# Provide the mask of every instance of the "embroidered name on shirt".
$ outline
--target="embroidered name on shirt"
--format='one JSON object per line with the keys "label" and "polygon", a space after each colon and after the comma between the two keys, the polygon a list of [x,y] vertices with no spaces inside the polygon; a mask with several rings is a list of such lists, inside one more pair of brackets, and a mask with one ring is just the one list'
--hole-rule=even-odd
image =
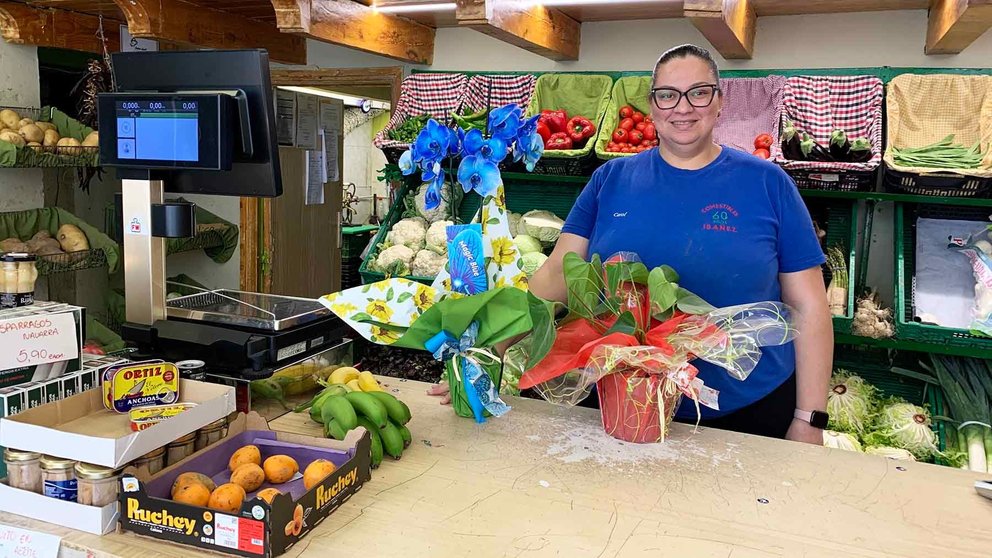
{"label": "embroidered name on shirt", "polygon": [[613,217],[618,218],[626,217],[628,212],[615,212],[613,215]]}
{"label": "embroidered name on shirt", "polygon": [[706,217],[702,225],[702,229],[708,231],[738,233],[737,229],[733,222],[739,216],[739,212],[732,206],[728,204],[718,203],[705,206],[700,212]]}

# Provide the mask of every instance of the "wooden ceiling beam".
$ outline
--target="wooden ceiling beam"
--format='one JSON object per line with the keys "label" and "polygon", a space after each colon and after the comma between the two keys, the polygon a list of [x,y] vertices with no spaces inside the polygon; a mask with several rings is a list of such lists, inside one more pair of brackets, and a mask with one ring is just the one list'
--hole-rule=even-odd
{"label": "wooden ceiling beam", "polygon": [[756,26],[756,15],[750,0],[685,0],[683,13],[725,59],[748,59],[752,58]]}
{"label": "wooden ceiling beam", "polygon": [[62,10],[33,8],[20,2],[0,1],[0,33],[8,43],[60,48],[95,53],[104,53],[104,45],[109,53],[120,50],[119,22],[107,20],[104,26],[104,34],[107,42],[105,46],[99,37],[100,29],[100,17]]}
{"label": "wooden ceiling beam", "polygon": [[[296,0],[301,17],[306,4],[310,4],[309,27],[306,37],[395,59],[403,62],[428,65],[433,62],[435,29],[407,19],[379,12],[361,3],[350,0]],[[277,21],[281,30],[287,33],[300,33],[294,25],[285,28],[282,21]],[[293,0],[273,1],[273,4],[293,4]],[[290,9],[290,20],[294,17],[295,9]]]}
{"label": "wooden ceiling beam", "polygon": [[167,41],[186,45],[219,49],[258,48],[267,49],[271,61],[291,64],[306,64],[306,44],[304,38],[281,33],[277,28],[269,24],[253,20],[226,12],[178,0],[113,0],[126,17],[130,34],[135,37]]}
{"label": "wooden ceiling beam", "polygon": [[276,16],[276,23],[280,31],[287,33],[299,33],[308,34],[310,31],[311,15],[311,0],[271,0]]}
{"label": "wooden ceiling beam", "polygon": [[927,55],[940,54],[956,54],[961,52],[992,26],[992,0],[934,0],[930,6],[925,51]]}
{"label": "wooden ceiling beam", "polygon": [[456,19],[459,25],[476,29],[483,33],[550,59],[560,61],[577,60],[579,56],[581,32],[581,24],[574,19],[555,9],[545,7],[528,0],[456,0]]}

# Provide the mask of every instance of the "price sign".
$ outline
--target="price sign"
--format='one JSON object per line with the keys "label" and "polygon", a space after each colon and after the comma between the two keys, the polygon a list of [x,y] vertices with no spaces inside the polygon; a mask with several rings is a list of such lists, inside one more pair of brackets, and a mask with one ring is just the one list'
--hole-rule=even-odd
{"label": "price sign", "polygon": [[0,558],[57,558],[61,542],[61,538],[53,535],[7,526],[0,525]]}
{"label": "price sign", "polygon": [[60,313],[20,317],[0,320],[0,346],[13,349],[0,351],[0,370],[18,368],[61,361],[76,358],[79,354],[78,340],[74,320],[71,313]]}

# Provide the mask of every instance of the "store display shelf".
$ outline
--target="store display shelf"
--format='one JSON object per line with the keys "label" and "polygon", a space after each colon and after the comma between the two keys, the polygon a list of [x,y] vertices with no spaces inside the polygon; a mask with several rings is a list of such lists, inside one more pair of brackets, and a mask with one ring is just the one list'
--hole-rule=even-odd
{"label": "store display shelf", "polygon": [[39,275],[43,276],[103,267],[108,265],[106,254],[103,249],[92,249],[84,251],[38,256],[37,267]]}
{"label": "store display shelf", "polygon": [[878,201],[901,202],[980,207],[992,207],[992,198],[973,198],[928,196],[880,192],[859,192],[833,191],[806,189],[800,189],[801,196],[810,197],[867,200]]}
{"label": "store display shelf", "polygon": [[168,249],[168,255],[184,252],[220,247],[224,245],[224,239],[218,231],[214,230],[207,230],[198,233],[192,237],[181,239],[175,239],[167,243]]}
{"label": "store display shelf", "polygon": [[836,345],[851,345],[896,350],[941,354],[988,359],[990,350],[983,348],[932,343],[897,338],[875,339],[835,331],[834,340]]}

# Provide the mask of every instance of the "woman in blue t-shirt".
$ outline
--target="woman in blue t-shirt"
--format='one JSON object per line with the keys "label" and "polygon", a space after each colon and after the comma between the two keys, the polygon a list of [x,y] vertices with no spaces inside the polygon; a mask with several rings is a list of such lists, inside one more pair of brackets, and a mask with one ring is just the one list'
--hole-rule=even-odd
{"label": "woman in blue t-shirt", "polygon": [[[718,367],[696,360],[704,384],[719,390],[719,412],[702,407],[703,425],[761,435],[821,444],[824,415],[833,351],[833,330],[820,266],[825,260],[809,214],[792,180],[776,165],[761,158],[713,143],[713,130],[723,103],[717,66],[706,49],[686,44],[665,52],[655,66],[650,102],[660,147],[609,162],[596,171],[572,208],[554,252],[529,283],[533,292],[546,299],[567,300],[562,267],[563,256],[571,251],[586,258],[595,253],[605,259],[620,251],[636,252],[649,269],[666,263],[678,271],[682,285],[718,307],[768,300],[783,301],[795,309],[799,335],[792,344],[765,348],[758,366],[745,381],[737,380]],[[682,405],[677,418],[695,422],[696,406]]]}

